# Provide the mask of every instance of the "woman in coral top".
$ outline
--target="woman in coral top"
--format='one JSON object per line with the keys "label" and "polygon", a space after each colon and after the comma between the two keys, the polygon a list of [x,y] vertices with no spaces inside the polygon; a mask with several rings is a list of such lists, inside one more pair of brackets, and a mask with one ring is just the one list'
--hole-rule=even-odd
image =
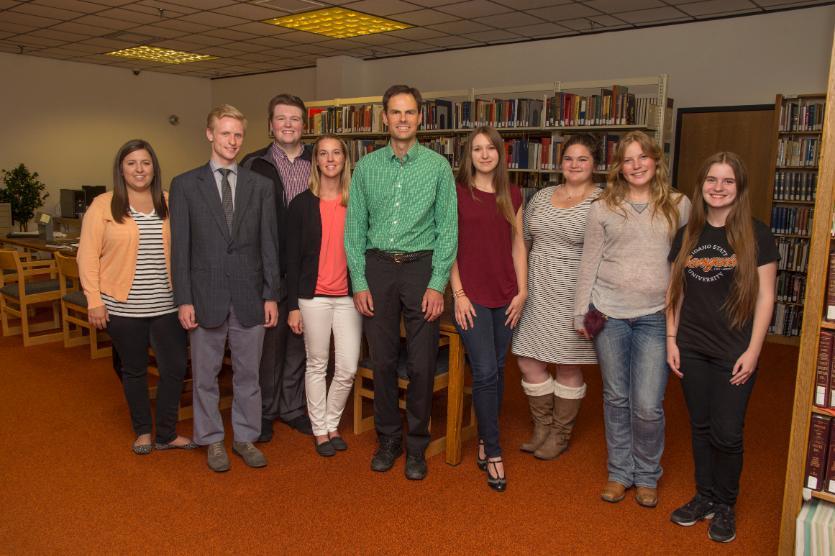
{"label": "woman in coral top", "polygon": [[[287,281],[289,310],[288,324],[295,334],[304,334],[307,357],[305,383],[308,411],[314,434],[316,452],[325,458],[348,448],[337,428],[357,370],[362,329],[362,317],[354,307],[343,240],[351,176],[345,143],[337,137],[326,135],[317,139],[313,149],[314,163],[311,168],[310,189],[296,196],[289,206],[288,229],[294,230],[287,247],[288,267]],[[335,371],[329,393],[326,388],[326,373],[329,357],[331,332],[334,338],[335,356]]]}
{"label": "woman in coral top", "polygon": [[[121,360],[123,385],[136,438],[132,450],[139,455],[149,454],[153,448],[158,450],[197,448],[191,440],[176,433],[177,412],[186,369],[186,333],[179,324],[170,277],[170,232],[167,202],[163,192],[158,160],[150,144],[142,140],[131,140],[120,148],[115,159],[113,191],[97,196],[84,216],[77,258],[81,282],[87,301],[89,322],[99,329],[106,329]],[[156,445],[151,444],[152,423],[147,380],[148,346],[153,347],[160,373],[156,404]]]}
{"label": "woman in coral top", "polygon": [[473,377],[473,402],[478,422],[479,442],[478,466],[487,472],[487,485],[494,490],[504,492],[507,483],[499,440],[498,418],[503,398],[505,356],[527,297],[527,264],[526,251],[522,236],[522,198],[519,188],[509,184],[504,142],[496,130],[490,127],[479,127],[471,133],[465,146],[457,179],[458,216],[459,230],[457,258],[451,270],[450,283],[453,291],[455,323],[467,350]]}

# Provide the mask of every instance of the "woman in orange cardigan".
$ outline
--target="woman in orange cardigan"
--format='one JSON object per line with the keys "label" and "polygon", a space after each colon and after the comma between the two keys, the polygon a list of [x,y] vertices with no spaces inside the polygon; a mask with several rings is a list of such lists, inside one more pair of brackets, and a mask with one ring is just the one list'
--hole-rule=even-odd
{"label": "woman in orange cardigan", "polygon": [[[149,454],[154,447],[158,450],[197,448],[191,440],[176,433],[177,412],[186,369],[186,333],[180,325],[174,303],[170,275],[170,231],[166,198],[163,192],[158,160],[151,146],[143,140],[131,140],[121,147],[115,159],[113,191],[97,196],[84,216],[77,258],[82,286],[87,300],[89,321],[98,329],[107,329],[122,363],[123,385],[136,438],[131,449],[138,455]],[[160,372],[156,408],[156,443],[152,445],[152,425],[147,381],[148,345],[153,347]]]}

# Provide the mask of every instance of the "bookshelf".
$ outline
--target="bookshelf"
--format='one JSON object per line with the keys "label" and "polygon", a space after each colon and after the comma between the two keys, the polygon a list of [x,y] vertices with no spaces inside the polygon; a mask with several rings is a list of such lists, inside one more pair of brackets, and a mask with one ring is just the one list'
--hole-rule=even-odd
{"label": "bookshelf", "polygon": [[771,204],[771,228],[776,238],[781,255],[777,279],[777,302],[769,332],[768,341],[798,345],[803,314],[803,299],[808,279],[807,272],[818,179],[818,164],[822,140],[825,94],[787,95],[778,94],[775,101],[774,120],[774,140],[771,165],[773,169],[769,187],[769,197]]}
{"label": "bookshelf", "polygon": [[[557,181],[562,138],[572,133],[589,132],[599,137],[602,146],[597,159],[604,162],[594,171],[601,176],[605,175],[617,138],[630,130],[643,130],[655,136],[659,143],[666,146],[671,118],[671,102],[667,97],[668,75],[575,82],[552,82],[501,87],[425,92],[422,106],[423,122],[418,132],[418,141],[446,156],[456,170],[467,134],[478,125],[493,125],[505,138],[509,165],[515,182],[522,187],[541,187]],[[364,154],[386,145],[388,134],[382,121],[382,97],[359,97],[308,102],[308,131],[303,138],[308,142],[326,131],[344,137],[353,164]]]}
{"label": "bookshelf", "polygon": [[[818,137],[821,142],[817,184],[806,274],[807,280],[802,324],[789,449],[780,528],[779,553],[783,555],[793,554],[795,546],[796,519],[804,499],[815,498],[835,504],[835,495],[804,489],[809,431],[812,414],[831,415],[830,411],[813,406],[820,335],[821,330],[835,330],[835,322],[824,320],[827,290],[827,274],[829,266],[830,248],[835,245],[832,238],[833,206],[835,199],[835,98],[835,48],[832,53],[823,125],[820,133],[804,133],[804,135]],[[813,95],[799,98],[823,99],[823,95]],[[777,96],[778,106],[783,107],[784,98]],[[792,132],[780,135],[793,136]]]}

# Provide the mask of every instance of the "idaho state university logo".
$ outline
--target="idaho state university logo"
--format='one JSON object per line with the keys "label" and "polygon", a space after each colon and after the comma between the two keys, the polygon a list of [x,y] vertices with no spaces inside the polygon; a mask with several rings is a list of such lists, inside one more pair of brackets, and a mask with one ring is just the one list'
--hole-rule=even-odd
{"label": "idaho state university logo", "polygon": [[737,264],[737,259],[735,254],[730,254],[724,247],[714,244],[698,246],[694,249],[686,265],[686,269],[689,275],[699,281],[708,283],[717,281],[729,272],[736,268]]}

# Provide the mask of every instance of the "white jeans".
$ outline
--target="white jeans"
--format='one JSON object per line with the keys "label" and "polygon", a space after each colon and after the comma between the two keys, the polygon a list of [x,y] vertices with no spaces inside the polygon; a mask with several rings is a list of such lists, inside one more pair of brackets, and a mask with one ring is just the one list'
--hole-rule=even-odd
{"label": "white jeans", "polygon": [[[299,299],[299,307],[301,312],[307,360],[305,383],[308,411],[314,435],[321,436],[336,431],[357,371],[362,331],[362,316],[356,310],[351,296],[339,297],[315,297],[311,299]],[[326,374],[329,357],[331,332],[333,332],[335,351],[335,370],[329,393],[326,384]]]}

